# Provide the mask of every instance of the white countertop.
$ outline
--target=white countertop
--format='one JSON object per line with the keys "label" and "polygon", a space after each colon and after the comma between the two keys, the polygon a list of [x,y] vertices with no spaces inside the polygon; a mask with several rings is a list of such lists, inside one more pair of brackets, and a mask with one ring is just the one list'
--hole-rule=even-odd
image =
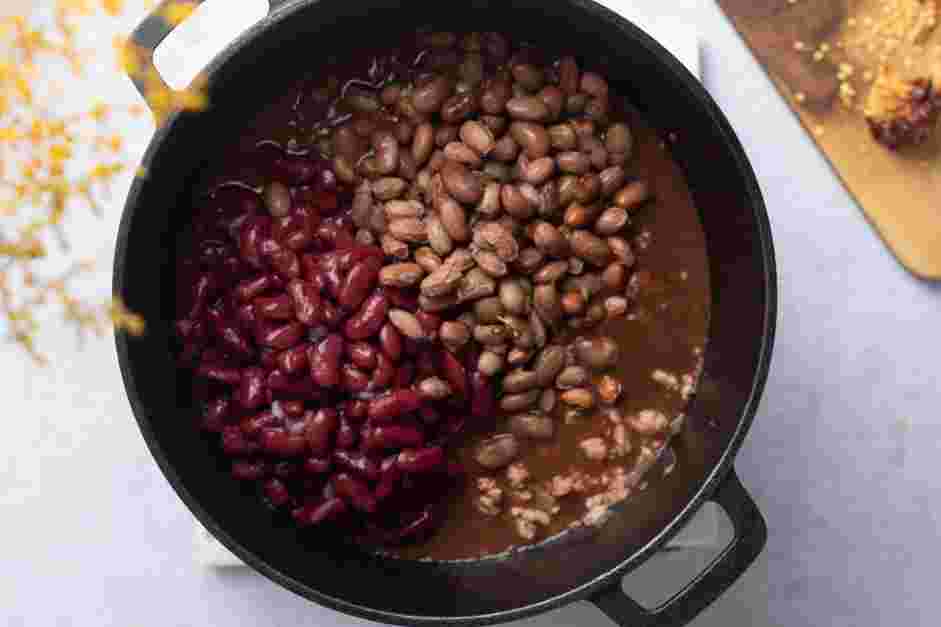
{"label": "white countertop", "polygon": [[[780,319],[773,366],[760,412],[737,461],[737,470],[769,522],[769,542],[760,559],[732,589],[693,623],[699,627],[734,625],[860,627],[931,624],[941,555],[941,393],[939,389],[941,286],[916,281],[894,261],[717,8],[709,0],[678,0],[672,3],[636,0],[636,10],[693,23],[700,32],[705,83],[731,120],[756,168],[771,216],[780,272]],[[223,627],[322,625],[341,627],[368,624],[307,602],[247,570],[214,570],[196,566],[192,550],[192,517],[160,474],[134,424],[122,389],[111,340],[92,340],[79,352],[69,331],[57,328],[47,336],[55,364],[39,371],[11,347],[0,353],[5,405],[0,457],[0,625],[155,626],[212,625]],[[88,223],[91,247],[106,268],[110,262],[119,204],[115,202],[104,221]],[[525,622],[533,627],[607,624],[592,608],[573,607]],[[129,89],[123,81],[101,79],[94,91],[128,99]],[[99,293],[107,295],[109,281],[104,272],[98,277]],[[144,129],[133,149],[146,145]]]}

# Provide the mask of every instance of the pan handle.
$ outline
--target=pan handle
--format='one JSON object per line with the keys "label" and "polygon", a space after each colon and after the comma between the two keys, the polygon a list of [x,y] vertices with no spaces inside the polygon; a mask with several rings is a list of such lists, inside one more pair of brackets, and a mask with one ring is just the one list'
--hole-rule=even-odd
{"label": "pan handle", "polygon": [[623,593],[620,576],[616,583],[588,599],[620,626],[628,627],[679,627],[687,624],[728,589],[730,585],[740,577],[762,551],[767,539],[767,525],[755,503],[742,485],[733,468],[712,497],[725,511],[733,524],[735,537],[731,544],[712,562],[708,568],[676,595],[654,611],[649,611]]}
{"label": "pan handle", "polygon": [[[128,75],[135,87],[151,109],[155,111],[155,106],[149,101],[147,86],[154,81],[159,81],[162,91],[170,89],[156,69],[153,58],[156,49],[178,24],[173,24],[167,21],[163,16],[167,14],[166,9],[174,4],[178,4],[180,0],[161,0],[157,7],[135,28],[130,37],[128,45],[133,47],[131,52],[142,70]],[[269,0],[269,15],[283,5],[288,4],[292,0]],[[186,0],[190,3],[201,4],[206,0]]]}

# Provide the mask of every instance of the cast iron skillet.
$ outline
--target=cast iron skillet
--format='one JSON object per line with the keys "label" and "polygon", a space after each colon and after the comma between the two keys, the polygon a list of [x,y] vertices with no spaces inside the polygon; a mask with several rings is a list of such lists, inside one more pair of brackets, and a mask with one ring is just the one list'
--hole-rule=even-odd
{"label": "cast iron skillet", "polygon": [[[270,14],[231,45],[207,70],[212,105],[208,113],[176,115],[158,131],[143,160],[148,176],[136,180],[126,204],[118,238],[114,272],[114,291],[150,322],[144,338],[116,337],[120,365],[131,406],[152,454],[176,491],[205,527],[240,558],[271,579],[306,598],[353,615],[389,623],[469,625],[515,620],[581,599],[591,600],[620,625],[678,625],[687,623],[739,577],[762,550],[767,536],[764,521],[731,467],[757,406],[769,366],[776,308],[775,265],[767,215],[752,169],[726,118],[700,84],[673,56],[632,24],[587,0],[477,0],[432,4],[386,0],[273,0]],[[548,49],[564,48],[603,68],[615,89],[633,102],[656,129],[679,137],[672,151],[686,173],[706,233],[713,292],[710,338],[700,392],[689,412],[689,427],[677,446],[678,469],[668,480],[617,508],[618,514],[595,533],[572,534],[504,559],[459,563],[433,563],[383,559],[319,534],[302,535],[288,525],[273,523],[271,514],[229,478],[225,461],[212,455],[208,443],[194,435],[194,414],[185,378],[176,371],[170,349],[174,301],[174,235],[186,220],[194,180],[206,164],[213,161],[268,99],[330,55],[356,48],[358,43],[395,42],[397,34],[412,31],[421,24],[456,31],[497,30],[514,33]],[[697,580],[656,611],[647,612],[621,592],[620,577],[652,555],[707,499],[717,501],[734,522],[736,539]],[[152,15],[134,32],[134,43],[151,52],[173,28]]]}

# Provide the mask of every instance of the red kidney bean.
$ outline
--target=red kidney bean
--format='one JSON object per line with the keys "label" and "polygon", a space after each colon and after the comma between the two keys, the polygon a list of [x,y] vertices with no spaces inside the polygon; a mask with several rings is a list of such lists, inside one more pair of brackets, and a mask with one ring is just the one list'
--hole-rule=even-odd
{"label": "red kidney bean", "polygon": [[223,452],[227,455],[232,456],[243,456],[252,454],[258,450],[258,444],[247,439],[238,425],[228,425],[223,428],[221,438]]}
{"label": "red kidney bean", "polygon": [[415,314],[425,332],[427,340],[434,342],[437,339],[439,330],[442,322],[440,317],[434,314],[423,311],[418,311]]}
{"label": "red kidney bean", "polygon": [[361,421],[365,420],[368,414],[368,404],[367,400],[357,399],[345,401],[344,408],[344,415],[349,418],[356,421]]}
{"label": "red kidney bean", "polygon": [[287,286],[288,293],[293,303],[293,308],[294,314],[299,321],[304,324],[310,326],[316,325],[319,321],[319,315],[321,307],[321,300],[319,292],[313,284],[297,279],[293,279]]}
{"label": "red kidney bean", "polygon": [[409,362],[400,364],[395,372],[395,376],[394,387],[399,388],[407,388],[413,384],[415,376],[415,367],[413,363]]}
{"label": "red kidney bean", "polygon": [[337,386],[341,383],[340,361],[344,344],[343,338],[339,334],[331,333],[311,348],[308,354],[312,380],[321,387],[332,387]]}
{"label": "red kidney bean", "polygon": [[322,457],[328,454],[331,448],[331,440],[339,425],[339,417],[335,409],[323,408],[315,412],[309,411],[305,413],[306,430],[305,434],[311,451],[315,457]]}
{"label": "red kidney bean", "polygon": [[291,298],[286,294],[270,297],[260,297],[254,300],[254,306],[257,317],[273,320],[290,320],[294,318],[294,308]]}
{"label": "red kidney bean", "polygon": [[316,239],[329,246],[335,249],[345,249],[354,247],[356,244],[354,235],[348,229],[331,222],[326,222],[319,225],[315,233]]}
{"label": "red kidney bean", "polygon": [[206,326],[203,320],[182,319],[177,321],[175,324],[176,331],[181,340],[193,342],[199,342],[205,339]]}
{"label": "red kidney bean", "polygon": [[355,264],[371,258],[376,259],[380,261],[384,260],[385,255],[381,248],[375,246],[357,245],[342,252],[339,255],[340,270],[344,272],[350,271]]}
{"label": "red kidney bean", "polygon": [[379,335],[379,339],[382,350],[391,360],[397,361],[401,360],[403,348],[401,335],[395,327],[388,322],[383,325]]}
{"label": "red kidney bean", "polygon": [[290,417],[299,418],[305,413],[304,402],[297,400],[292,400],[290,401],[281,401],[279,404],[284,414]]}
{"label": "red kidney bean", "polygon": [[211,325],[212,331],[225,347],[240,356],[249,358],[255,355],[255,350],[243,333],[224,316],[221,310],[217,309],[210,309],[207,313],[207,317]]}
{"label": "red kidney bean", "polygon": [[421,447],[424,443],[424,435],[420,430],[414,427],[402,425],[380,425],[367,430],[363,440],[364,449],[371,452],[386,449],[399,449],[407,447]]}
{"label": "red kidney bean", "polygon": [[369,375],[354,366],[350,364],[344,364],[342,367],[343,387],[352,394],[358,394],[366,391],[370,386],[371,381]]}
{"label": "red kidney bean", "polygon": [[226,420],[230,414],[232,405],[231,400],[226,397],[221,397],[208,402],[203,409],[201,421],[201,428],[205,431],[216,433],[220,432],[225,425]]}
{"label": "red kidney bean", "polygon": [[304,460],[303,469],[304,473],[310,475],[319,475],[328,473],[332,468],[332,460],[327,458],[315,457],[309,457]]}
{"label": "red kidney bean", "polygon": [[321,272],[320,256],[308,253],[300,256],[301,261],[303,278],[314,286],[319,291],[326,289]]}
{"label": "red kidney bean", "polygon": [[347,507],[344,501],[338,498],[333,498],[315,506],[307,506],[293,510],[292,516],[298,525],[302,527],[318,525],[326,521],[337,519],[347,511]]}
{"label": "red kidney bean", "polygon": [[304,435],[308,421],[310,416],[302,416],[298,418],[292,418],[284,416],[283,422],[285,430],[292,435]]}
{"label": "red kidney bean", "polygon": [[227,367],[214,363],[201,363],[197,370],[196,374],[201,377],[229,385],[238,385],[241,380],[241,373],[238,369]]}
{"label": "red kidney bean", "polygon": [[338,303],[347,310],[353,310],[359,307],[375,286],[383,261],[374,257],[370,257],[355,264],[347,275],[338,295]]}
{"label": "red kidney bean", "polygon": [[288,374],[296,374],[308,367],[309,364],[308,353],[310,346],[308,343],[302,343],[277,354],[276,360],[277,368]]}
{"label": "red kidney bean", "polygon": [[307,441],[303,436],[290,434],[283,429],[273,428],[266,428],[261,430],[259,440],[262,447],[269,454],[281,457],[293,457],[303,454],[307,448]]}
{"label": "red kidney bean", "polygon": [[238,426],[245,435],[253,438],[257,436],[263,428],[276,426],[281,421],[270,411],[264,411],[256,415],[243,417]]}
{"label": "red kidney bean", "polygon": [[213,274],[205,273],[199,276],[193,286],[192,291],[192,304],[189,312],[186,318],[195,319],[200,318],[203,314],[213,293],[217,290],[218,284]]}
{"label": "red kidney bean", "polygon": [[306,228],[296,230],[284,236],[282,240],[278,240],[288,249],[295,252],[306,249],[313,242],[313,236],[311,231]]}
{"label": "red kidney bean", "polygon": [[426,378],[434,376],[438,373],[439,366],[435,358],[435,354],[430,351],[422,351],[417,357],[415,363],[417,375],[423,378]]}
{"label": "red kidney bean", "polygon": [[304,200],[314,206],[318,213],[324,215],[330,215],[335,213],[339,207],[339,199],[336,193],[325,191],[317,191],[309,194]]}
{"label": "red kidney bean", "polygon": [[296,378],[278,370],[275,370],[268,374],[267,385],[268,390],[281,395],[314,400],[319,399],[322,395],[321,391],[315,387],[313,381],[308,377],[304,377]]}
{"label": "red kidney bean", "polygon": [[259,339],[261,344],[277,350],[285,350],[297,344],[305,333],[305,329],[303,325],[297,322],[293,322],[284,325],[267,327],[263,329]]}
{"label": "red kidney bean", "polygon": [[470,378],[471,398],[471,414],[477,418],[485,418],[496,415],[497,408],[496,397],[493,385],[487,377],[482,373],[478,371],[471,374]]}
{"label": "red kidney bean", "polygon": [[375,460],[361,453],[356,453],[345,450],[336,450],[333,454],[333,460],[336,465],[356,474],[368,480],[378,480],[380,472],[379,466]]}
{"label": "red kidney bean", "polygon": [[268,238],[262,241],[259,247],[259,250],[263,258],[267,261],[269,265],[282,275],[289,278],[298,278],[301,274],[301,268],[300,261],[295,252],[284,247],[274,239]]}
{"label": "red kidney bean", "polygon": [[453,391],[458,395],[462,397],[467,397],[467,379],[466,370],[464,366],[454,354],[443,350],[439,352],[440,366],[447,380],[451,385]]}
{"label": "red kidney bean", "polygon": [[328,300],[322,300],[321,307],[320,316],[324,324],[331,329],[337,329],[343,321],[343,313],[338,307]]}
{"label": "red kidney bean", "polygon": [[425,473],[437,470],[442,466],[445,460],[443,449],[437,446],[425,448],[408,448],[400,452],[397,459],[397,465],[403,472],[412,473]]}
{"label": "red kidney bean", "polygon": [[262,479],[268,474],[268,467],[265,461],[261,460],[236,460],[232,462],[231,473],[235,479],[245,481]]}
{"label": "red kidney bean", "polygon": [[313,234],[317,224],[317,218],[307,214],[310,210],[305,207],[296,209],[291,215],[275,220],[272,225],[272,237],[286,248],[296,252],[308,248],[313,241]]}
{"label": "red kidney bean", "polygon": [[374,495],[378,501],[382,501],[393,494],[397,488],[402,474],[396,463],[398,456],[389,456],[382,461],[381,466],[381,477],[374,491]]}
{"label": "red kidney bean", "polygon": [[347,473],[340,473],[332,477],[332,483],[337,495],[344,498],[356,509],[363,512],[370,513],[374,512],[377,506],[375,497],[371,493],[367,485],[362,481]]}
{"label": "red kidney bean", "polygon": [[315,232],[322,222],[321,211],[310,204],[318,199],[313,197],[305,198],[300,197],[303,188],[297,192],[296,205],[293,209],[293,214],[301,221],[302,227],[312,241]]}
{"label": "red kidney bean", "polygon": [[296,213],[289,214],[272,220],[271,229],[271,237],[278,242],[283,244],[286,237],[297,231],[305,229],[304,218]]}
{"label": "red kidney bean", "polygon": [[349,357],[355,366],[362,369],[371,370],[376,367],[377,359],[376,355],[377,351],[375,347],[369,343],[360,341],[352,343],[346,344],[346,352]]}
{"label": "red kidney bean", "polygon": [[351,340],[361,340],[376,335],[385,321],[389,307],[388,299],[382,290],[375,290],[365,301],[357,312],[347,320],[344,326],[344,335]]}
{"label": "red kidney bean", "polygon": [[418,293],[414,290],[407,290],[402,288],[384,287],[383,289],[389,301],[394,307],[404,309],[411,312],[417,311],[419,305],[418,300]]}
{"label": "red kidney bean", "polygon": [[414,412],[421,406],[421,399],[416,391],[408,389],[398,389],[384,395],[371,400],[369,408],[369,418],[378,422],[388,422],[402,415]]}
{"label": "red kidney bean", "polygon": [[246,303],[246,304],[239,306],[236,311],[236,318],[244,331],[253,332],[256,327],[257,329],[258,321],[254,304],[250,303]]}
{"label": "red kidney bean", "polygon": [[347,450],[353,448],[357,442],[358,434],[352,423],[346,416],[341,416],[336,436],[336,448],[342,450]]}
{"label": "red kidney bean", "polygon": [[240,229],[239,244],[240,259],[254,268],[262,269],[262,265],[260,249],[261,242],[266,238],[267,234],[270,230],[270,218],[260,217],[256,217],[245,221]]}
{"label": "red kidney bean", "polygon": [[262,368],[253,367],[242,370],[241,380],[238,395],[238,399],[239,405],[246,409],[256,409],[262,406],[265,401],[265,372]]}
{"label": "red kidney bean", "polygon": [[279,479],[275,478],[271,478],[264,482],[263,487],[264,493],[269,502],[275,507],[280,507],[288,504],[291,500],[291,496],[285,484]]}
{"label": "red kidney bean", "polygon": [[224,345],[234,352],[243,357],[249,358],[255,355],[255,351],[248,339],[241,331],[231,324],[224,324],[216,327],[217,335]]}

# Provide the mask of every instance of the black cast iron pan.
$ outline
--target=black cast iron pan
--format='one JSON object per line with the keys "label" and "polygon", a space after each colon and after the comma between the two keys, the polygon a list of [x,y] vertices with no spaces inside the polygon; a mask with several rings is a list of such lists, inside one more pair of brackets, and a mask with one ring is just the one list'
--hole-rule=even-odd
{"label": "black cast iron pan", "polygon": [[[697,80],[668,52],[632,24],[588,0],[465,0],[438,4],[384,0],[273,0],[270,14],[231,45],[207,70],[212,106],[206,113],[176,115],[158,130],[143,160],[148,176],[136,180],[126,204],[118,238],[114,272],[114,292],[147,318],[149,333],[143,338],[116,337],[120,365],[133,411],[154,458],[186,505],[223,544],[261,573],[306,598],[353,615],[389,623],[466,625],[494,623],[521,618],[578,600],[589,599],[621,625],[682,625],[720,595],[759,554],[766,540],[765,522],[735,475],[732,463],[755,413],[769,367],[776,308],[775,265],[767,215],[754,174],[727,120]],[[279,94],[305,70],[333,54],[389,40],[420,25],[455,31],[501,30],[549,49],[564,48],[587,60],[607,59],[603,68],[616,91],[627,97],[656,129],[683,137],[672,150],[688,179],[706,233],[713,294],[710,335],[700,393],[689,411],[689,437],[679,449],[678,471],[663,483],[618,508],[618,514],[594,534],[571,534],[507,558],[466,563],[427,563],[380,558],[319,535],[302,536],[289,526],[273,523],[270,513],[242,492],[203,440],[193,436],[193,409],[186,381],[177,373],[170,347],[174,304],[175,235],[186,221],[192,183],[273,94]],[[670,539],[705,501],[716,500],[733,521],[736,539],[700,577],[656,611],[648,612],[621,593],[620,579]],[[135,31],[134,43],[152,51],[173,28],[154,14]]]}

